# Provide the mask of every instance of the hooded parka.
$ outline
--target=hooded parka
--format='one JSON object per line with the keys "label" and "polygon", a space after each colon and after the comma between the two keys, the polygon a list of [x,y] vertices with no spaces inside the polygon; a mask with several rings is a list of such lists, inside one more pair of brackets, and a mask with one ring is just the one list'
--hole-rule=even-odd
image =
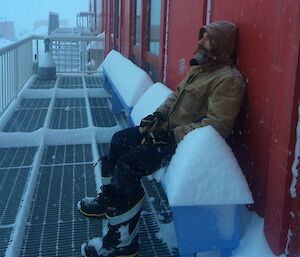
{"label": "hooded parka", "polygon": [[241,104],[245,90],[245,83],[243,78],[239,71],[232,64],[232,59],[234,52],[237,33],[237,28],[233,23],[226,21],[216,21],[201,28],[199,37],[201,38],[204,32],[208,32],[211,47],[207,61],[201,65],[193,66],[181,83],[177,86],[177,91],[172,94],[157,110],[165,121],[160,127],[173,130],[177,144],[188,132],[194,129],[210,125],[216,129],[225,139],[230,133],[233,128],[236,118],[240,110]]}

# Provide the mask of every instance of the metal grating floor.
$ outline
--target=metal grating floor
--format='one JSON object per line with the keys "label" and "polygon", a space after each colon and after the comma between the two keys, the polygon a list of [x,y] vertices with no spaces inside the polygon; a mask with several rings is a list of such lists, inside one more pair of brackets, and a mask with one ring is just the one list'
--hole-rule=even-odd
{"label": "metal grating floor", "polygon": [[48,109],[51,99],[47,98],[31,99],[25,98],[24,100],[23,98],[20,104],[20,108],[25,109]]}
{"label": "metal grating floor", "polygon": [[21,256],[60,256],[80,256],[80,245],[88,239],[98,235],[102,236],[102,220],[92,219],[87,219],[80,214],[77,209],[77,201],[88,195],[96,195],[93,163],[91,163],[92,157],[91,145],[64,145],[60,146],[48,146],[45,150],[39,174],[38,181],[29,216],[21,251]]}
{"label": "metal grating floor", "polygon": [[36,147],[27,147],[23,148],[0,148],[0,193],[1,197],[0,202],[0,256],[4,256],[6,248],[10,240],[10,237],[19,208],[21,200],[26,184],[33,160],[36,151]]}
{"label": "metal grating floor", "polygon": [[45,98],[37,99],[28,99],[24,98],[21,102],[16,111],[14,112],[6,125],[3,130],[5,132],[31,132],[40,128],[43,127],[45,119],[48,109],[50,103],[50,99]]}
{"label": "metal grating floor", "polygon": [[87,88],[102,88],[102,84],[101,81],[100,76],[85,76],[84,78],[86,85]]}
{"label": "metal grating floor", "polygon": [[88,126],[87,114],[86,109],[85,98],[57,98],[55,102],[50,124],[50,128],[55,129],[70,129],[83,128]]}
{"label": "metal grating floor", "polygon": [[20,148],[14,147],[16,148],[0,148],[0,168],[7,168],[24,167],[28,167],[32,165],[33,159],[37,149],[36,147],[24,147]]}
{"label": "metal grating floor", "polygon": [[107,98],[89,98],[89,99],[91,110],[93,120],[93,124],[98,127],[109,127],[116,126],[117,122],[115,116],[112,112],[109,106],[109,103]]}
{"label": "metal grating floor", "polygon": [[147,194],[148,198],[152,198],[151,204],[153,207],[157,216],[157,219],[162,223],[170,223],[172,220],[172,215],[170,207],[168,203],[168,200],[165,193],[162,188],[161,184],[156,182],[156,180],[149,180],[146,176],[142,181],[143,186]]}
{"label": "metal grating floor", "polygon": [[170,252],[166,244],[157,238],[155,234],[160,231],[159,223],[156,218],[155,214],[151,208],[151,204],[148,197],[144,202],[143,211],[141,217],[139,232],[140,246],[140,252],[139,256],[142,257],[179,257],[179,254],[177,250]]}
{"label": "metal grating floor", "polygon": [[[19,256],[25,257],[38,256],[80,256],[80,247],[83,242],[94,237],[102,237],[103,230],[107,223],[104,219],[89,219],[81,215],[77,209],[77,201],[83,197],[96,195],[95,178],[93,163],[95,161],[93,157],[106,155],[109,150],[109,143],[97,143],[97,154],[90,144],[59,145],[47,146],[42,147],[41,164],[33,170],[39,171],[24,234]],[[89,111],[92,115],[92,122],[95,126],[110,129],[110,127],[118,125],[123,128],[127,127],[127,119],[124,113],[112,114],[110,98],[100,97],[80,98],[67,97],[59,98],[23,99],[9,121],[4,125],[4,132],[30,132],[44,126],[46,116],[50,114],[49,129],[68,129],[83,128],[89,126],[87,115]],[[28,178],[32,168],[35,155],[38,147],[27,147],[25,148],[0,148],[0,256],[4,256],[15,224],[15,219],[20,207],[20,202],[27,187]],[[140,223],[140,257],[160,257],[179,256],[177,251],[170,253],[166,245],[159,240],[155,235],[159,230],[160,223],[169,221],[170,213],[162,209],[158,211],[159,215],[154,214],[153,208],[164,207],[160,205],[162,198],[158,198],[153,202],[153,193],[147,193],[150,198],[146,200]],[[29,88],[34,89],[48,89],[56,86],[68,89],[72,93],[72,89],[85,88],[97,88],[101,87],[100,77],[94,76],[73,76],[59,76],[57,80],[46,81],[36,79]],[[155,197],[161,197],[158,190],[149,186],[152,191],[156,193]]]}
{"label": "metal grating floor", "polygon": [[61,76],[59,79],[58,83],[58,87],[60,88],[69,89],[74,89],[83,88],[83,81],[81,77],[77,76]]}
{"label": "metal grating floor", "polygon": [[5,252],[9,242],[10,242],[10,235],[12,231],[12,228],[11,227],[3,228],[1,226],[0,231],[0,256],[4,256],[5,254]]}
{"label": "metal grating floor", "polygon": [[37,78],[32,84],[30,88],[33,89],[47,89],[54,88],[56,81],[57,80],[42,80]]}

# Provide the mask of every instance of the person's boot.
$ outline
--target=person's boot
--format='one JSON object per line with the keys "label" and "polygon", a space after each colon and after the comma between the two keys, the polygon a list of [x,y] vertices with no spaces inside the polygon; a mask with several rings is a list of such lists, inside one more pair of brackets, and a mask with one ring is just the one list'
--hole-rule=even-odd
{"label": "person's boot", "polygon": [[83,256],[88,257],[133,257],[138,256],[139,252],[138,234],[140,214],[143,203],[143,195],[138,198],[134,200],[130,201],[119,200],[109,201],[106,214],[108,219],[108,230],[107,234],[103,237],[103,241],[99,238],[93,239],[82,245],[81,251]]}
{"label": "person's boot", "polygon": [[110,194],[110,185],[111,183],[113,166],[109,160],[107,156],[105,156],[101,158],[101,165],[102,181],[101,192],[96,196],[98,197],[86,197],[79,201],[77,205],[78,209],[84,216],[91,217],[102,217],[105,215],[107,200],[109,198]]}
{"label": "person's boot", "polygon": [[77,207],[81,214],[88,217],[95,217],[99,218],[105,216],[106,212],[106,207],[108,195],[108,194],[104,192],[110,189],[105,188],[109,186],[101,186],[101,192],[96,196],[98,197],[86,197],[81,200],[77,203]]}

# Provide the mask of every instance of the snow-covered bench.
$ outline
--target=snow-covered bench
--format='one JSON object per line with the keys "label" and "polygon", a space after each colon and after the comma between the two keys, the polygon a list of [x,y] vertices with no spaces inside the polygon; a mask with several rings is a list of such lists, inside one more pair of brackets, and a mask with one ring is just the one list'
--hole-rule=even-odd
{"label": "snow-covered bench", "polygon": [[131,113],[130,112],[129,126],[135,126],[139,125],[141,120],[149,114],[153,113],[168,97],[172,92],[170,88],[159,82],[158,82],[154,84],[142,95],[142,96],[137,102],[134,106]]}
{"label": "snow-covered bench", "polygon": [[[166,168],[161,183],[163,189],[167,196],[169,204],[171,208],[176,234],[178,248],[181,256],[194,256],[194,253],[206,251],[217,250],[221,251],[221,257],[230,257],[233,249],[237,248],[239,244],[240,206],[246,204],[253,203],[252,196],[242,172],[230,148],[222,137],[212,128],[212,127],[208,126],[207,127],[196,129],[191,132],[179,143],[175,154]],[[148,89],[135,105],[130,116],[133,125],[138,125],[141,119],[149,114],[154,112],[157,108],[167,97],[172,92],[166,86],[160,83],[156,83]],[[161,190],[156,188],[154,191]]]}
{"label": "snow-covered bench", "polygon": [[[175,153],[165,171],[161,185],[167,197],[172,213],[177,239],[177,244],[181,256],[193,256],[198,252],[220,250],[222,257],[230,257],[231,253],[239,244],[240,205],[253,203],[252,196],[242,172],[230,148],[225,141],[211,126],[196,129],[189,133],[178,145]],[[142,118],[154,112],[160,104],[164,102],[172,91],[161,83],[153,83],[143,72],[127,59],[114,50],[106,58],[103,65],[105,82],[104,87],[112,92],[112,108],[114,112],[119,111],[123,108],[127,114],[129,126],[139,125]]]}
{"label": "snow-covered bench", "polygon": [[103,65],[103,80],[104,88],[112,93],[112,112],[117,113],[124,110],[128,119],[132,110],[134,106],[138,100],[151,85],[153,85],[153,82],[147,73],[117,51],[113,50],[108,53],[108,54],[104,60]]}

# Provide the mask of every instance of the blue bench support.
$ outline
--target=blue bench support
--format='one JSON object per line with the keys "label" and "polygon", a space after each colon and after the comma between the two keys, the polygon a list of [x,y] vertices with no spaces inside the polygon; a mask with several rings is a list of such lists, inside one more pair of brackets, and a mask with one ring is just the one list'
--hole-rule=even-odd
{"label": "blue bench support", "polygon": [[111,93],[111,85],[108,79],[108,77],[107,73],[105,69],[103,69],[103,77],[102,75],[103,81],[102,80],[103,86],[103,88],[109,93]]}
{"label": "blue bench support", "polygon": [[[181,256],[188,257],[194,256],[194,253],[212,251],[221,251],[221,257],[230,257],[233,250],[239,246],[240,232],[239,233],[240,221],[240,205],[214,205],[206,205],[200,206],[183,206],[171,207],[173,220],[174,222],[178,246],[179,251]],[[229,225],[229,228],[225,227]]]}
{"label": "blue bench support", "polygon": [[103,75],[104,85],[103,84],[104,89],[108,92],[111,92],[112,98],[112,111],[114,114],[117,113],[121,112],[122,110],[125,112],[127,119],[127,123],[128,127],[132,126],[132,122],[130,116],[131,110],[132,112],[133,107],[129,107],[125,102],[122,97],[117,90],[115,85],[111,79],[108,74],[104,68],[104,77]]}

